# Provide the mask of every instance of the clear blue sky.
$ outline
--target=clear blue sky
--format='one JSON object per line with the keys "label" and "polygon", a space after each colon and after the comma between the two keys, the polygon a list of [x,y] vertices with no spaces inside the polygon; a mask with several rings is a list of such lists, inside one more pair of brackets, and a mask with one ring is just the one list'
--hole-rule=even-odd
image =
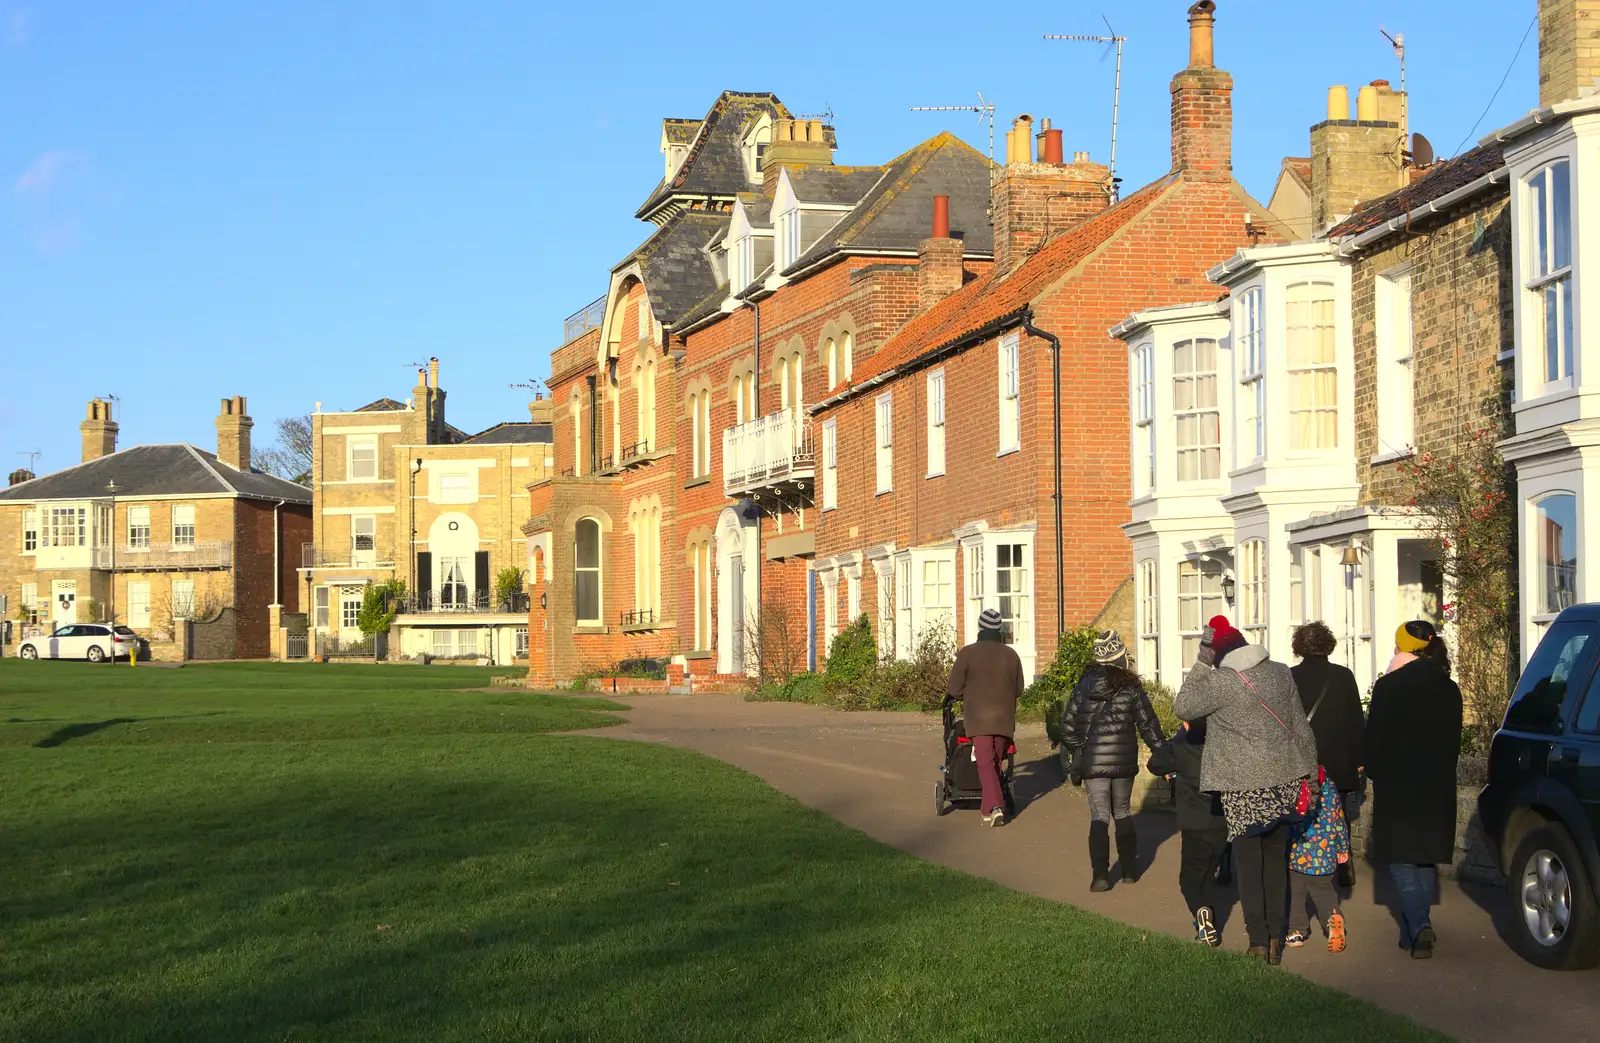
{"label": "clear blue sky", "polygon": [[[407,394],[413,361],[440,357],[450,420],[468,431],[524,416],[525,394],[506,385],[545,374],[565,316],[604,292],[608,269],[648,233],[631,215],[661,175],[660,118],[701,116],[722,88],[773,91],[796,112],[834,111],[842,163],[879,163],[944,128],[985,149],[986,132],[974,115],[909,113],[908,105],[995,100],[999,127],[1023,110],[1064,128],[1066,148],[1106,158],[1113,68],[1096,45],[1042,41],[1041,33],[1097,33],[1103,10],[1126,37],[1118,169],[1130,190],[1169,167],[1168,79],[1186,63],[1186,2],[877,5],[827,2],[734,9],[719,29],[719,5],[513,2],[235,2],[0,0],[0,190],[8,194],[0,234],[0,474],[25,461],[16,451],[42,448],[41,471],[76,463],[84,401],[97,393],[121,396],[122,445],[181,440],[212,447],[219,399],[245,393],[262,437],[275,417]],[[1235,75],[1235,168],[1242,183],[1265,202],[1283,154],[1305,154],[1329,85],[1399,77],[1378,25],[1406,33],[1412,124],[1448,156],[1482,112],[1535,12],[1535,0],[1350,0],[1337,4],[1220,0],[1217,62]],[[1515,119],[1537,102],[1536,31],[1476,135]]]}

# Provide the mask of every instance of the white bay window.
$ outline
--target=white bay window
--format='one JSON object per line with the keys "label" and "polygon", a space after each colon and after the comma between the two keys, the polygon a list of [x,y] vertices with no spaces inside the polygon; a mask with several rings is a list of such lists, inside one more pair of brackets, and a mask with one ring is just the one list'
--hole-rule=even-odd
{"label": "white bay window", "polygon": [[1574,335],[1572,273],[1572,236],[1570,166],[1565,160],[1548,165],[1526,179],[1526,222],[1529,229],[1526,289],[1536,324],[1534,384],[1550,385],[1565,381],[1574,374]]}

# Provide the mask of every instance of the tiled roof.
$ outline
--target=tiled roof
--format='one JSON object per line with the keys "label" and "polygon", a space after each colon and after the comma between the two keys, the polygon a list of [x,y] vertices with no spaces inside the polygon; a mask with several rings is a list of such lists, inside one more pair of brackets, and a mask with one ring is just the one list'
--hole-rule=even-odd
{"label": "tiled roof", "polygon": [[1349,217],[1327,233],[1327,238],[1335,239],[1358,235],[1397,217],[1401,217],[1470,183],[1505,166],[1502,148],[1499,144],[1492,143],[1479,146],[1452,159],[1430,167],[1411,185],[1362,205]]}
{"label": "tiled roof", "polygon": [[951,234],[963,238],[965,254],[989,256],[993,254],[993,235],[987,212],[990,201],[989,159],[946,131],[903,153],[884,167],[882,174],[848,214],[786,270],[792,271],[808,267],[828,254],[861,250],[912,250],[930,234],[934,195],[949,195]]}
{"label": "tiled roof", "polygon": [[654,318],[664,325],[672,325],[716,287],[716,277],[705,248],[708,242],[725,231],[730,219],[729,214],[704,211],[683,211],[673,216],[626,258],[613,268],[614,272],[634,263],[639,264]]}
{"label": "tiled roof", "polygon": [[885,168],[880,166],[858,166],[794,165],[786,168],[789,183],[799,202],[840,206],[856,204],[868,193],[881,177]]}
{"label": "tiled roof", "polygon": [[474,445],[542,443],[547,444],[552,443],[552,425],[547,423],[521,422],[505,422],[493,426],[478,434],[465,439],[461,444]]}
{"label": "tiled roof", "polygon": [[356,412],[402,411],[410,408],[407,404],[385,397],[354,410]]}
{"label": "tiled roof", "polygon": [[772,200],[766,196],[756,192],[742,192],[738,194],[738,199],[744,211],[748,222],[754,228],[770,228],[772,224],[771,216]]}
{"label": "tiled roof", "polygon": [[1077,269],[1092,253],[1111,240],[1151,206],[1179,178],[1175,172],[1147,186],[1084,223],[1054,237],[1008,275],[998,278],[993,271],[980,276],[929,310],[913,318],[867,361],[856,367],[852,383],[858,384],[954,343],[997,322],[1020,315],[1036,297],[1057,280]]}
{"label": "tiled roof", "polygon": [[1310,157],[1285,157],[1283,161],[1283,169],[1288,171],[1309,191],[1311,183],[1312,171]]}
{"label": "tiled roof", "polygon": [[660,182],[635,214],[645,220],[675,195],[712,196],[730,196],[751,186],[741,154],[742,130],[751,120],[768,113],[774,119],[791,117],[789,111],[773,94],[724,91],[713,105],[700,125],[683,163],[671,177]]}
{"label": "tiled roof", "polygon": [[56,499],[87,499],[108,497],[107,484],[115,480],[117,498],[162,495],[206,495],[233,494],[249,498],[311,503],[311,489],[256,470],[239,471],[221,462],[214,454],[184,443],[135,446],[0,490],[0,500],[31,502]]}

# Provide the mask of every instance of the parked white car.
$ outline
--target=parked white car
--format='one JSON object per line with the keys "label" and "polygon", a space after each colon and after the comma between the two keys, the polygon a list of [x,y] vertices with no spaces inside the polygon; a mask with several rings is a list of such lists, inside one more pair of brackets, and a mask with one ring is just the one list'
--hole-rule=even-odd
{"label": "parked white car", "polygon": [[48,636],[26,639],[19,648],[19,656],[24,659],[86,659],[91,662],[100,662],[138,654],[139,639],[131,629],[123,625],[93,624],[70,624],[58,628]]}

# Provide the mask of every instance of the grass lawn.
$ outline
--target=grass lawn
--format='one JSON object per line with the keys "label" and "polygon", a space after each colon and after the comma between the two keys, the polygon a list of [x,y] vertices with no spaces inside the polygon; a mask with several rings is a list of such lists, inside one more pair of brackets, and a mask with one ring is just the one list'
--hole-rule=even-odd
{"label": "grass lawn", "polygon": [[1279,1041],[1302,1034],[1335,1041],[1443,1039],[1344,995],[1236,957],[1153,935],[913,859],[806,808],[741,771],[682,750],[549,732],[607,724],[607,703],[506,690],[475,692],[490,670],[244,664],[155,669],[0,661],[0,1041],[545,1040],[888,1040]]}

